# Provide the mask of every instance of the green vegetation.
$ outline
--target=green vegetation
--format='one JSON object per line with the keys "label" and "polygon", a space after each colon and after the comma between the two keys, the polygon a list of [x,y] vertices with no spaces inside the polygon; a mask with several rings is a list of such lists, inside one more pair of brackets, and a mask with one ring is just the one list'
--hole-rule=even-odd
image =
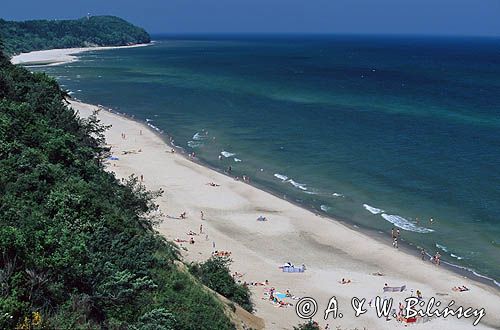
{"label": "green vegetation", "polygon": [[[64,94],[54,80],[44,74],[32,73],[21,67],[11,65],[6,56],[0,54],[0,329],[179,329],[233,329],[222,303],[189,274],[181,270],[176,264],[178,251],[153,230],[158,221],[153,215],[157,207],[153,200],[160,192],[148,192],[134,176],[121,183],[111,174],[104,170],[103,160],[108,157],[108,151],[103,146],[103,128],[95,117],[80,119],[64,102]],[[249,303],[247,295],[240,292],[240,288],[227,283],[228,270],[215,260],[200,266],[203,281],[211,284],[219,276],[225,279],[214,284],[218,290],[245,304]]]}
{"label": "green vegetation", "polygon": [[299,325],[294,327],[294,330],[318,330],[319,328],[318,324],[312,321],[307,321],[307,322],[299,324]]}
{"label": "green vegetation", "polygon": [[230,274],[229,266],[231,261],[228,257],[219,257],[215,256],[200,264],[192,264],[190,268],[190,272],[201,280],[201,282],[213,290],[238,304],[247,311],[252,312],[253,308],[248,287],[236,283],[232,276]]}
{"label": "green vegetation", "polygon": [[87,47],[92,46],[119,46],[132,44],[149,43],[151,40],[149,34],[143,29],[135,26],[120,18],[112,16],[94,16],[73,20],[36,20],[20,22],[0,20],[0,36],[4,41],[4,52],[9,55],[37,50],[60,48]]}

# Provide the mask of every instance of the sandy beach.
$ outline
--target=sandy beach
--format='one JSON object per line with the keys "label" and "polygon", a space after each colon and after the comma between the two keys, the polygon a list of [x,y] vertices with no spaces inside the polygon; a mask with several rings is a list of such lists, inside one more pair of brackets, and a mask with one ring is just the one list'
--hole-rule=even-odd
{"label": "sandy beach", "polygon": [[20,64],[28,66],[31,65],[58,65],[70,62],[73,62],[77,60],[77,56],[74,55],[84,52],[103,50],[116,49],[140,47],[147,46],[151,44],[139,44],[135,45],[110,47],[95,47],[77,48],[55,49],[36,51],[26,53],[22,53],[14,56],[10,59],[13,64]]}
{"label": "sandy beach", "polygon": [[[189,240],[188,231],[198,232],[203,224],[203,234],[194,236],[195,244],[180,243],[185,262],[206,260],[214,250],[230,251],[233,261],[232,270],[243,274],[241,281],[252,282],[269,281],[269,286],[251,286],[257,316],[262,317],[268,329],[290,329],[301,321],[296,315],[294,307],[278,307],[265,298],[265,289],[271,287],[281,292],[288,290],[297,297],[313,297],[318,303],[318,313],[315,318],[324,327],[328,322],[331,327],[381,329],[402,328],[405,324],[376,317],[374,309],[367,306],[368,312],[356,319],[351,304],[352,297],[365,298],[369,301],[376,296],[394,298],[396,303],[420,289],[425,300],[434,297],[445,306],[451,300],[455,300],[455,306],[485,308],[486,315],[476,328],[496,328],[500,323],[499,292],[488,286],[462,277],[452,272],[395,249],[389,244],[375,240],[340,223],[321,217],[243,182],[236,180],[195,163],[178,153],[171,153],[171,147],[145,125],[106,111],[99,111],[98,117],[104,124],[113,126],[106,133],[107,142],[118,160],[109,160],[108,169],[121,179],[132,175],[143,176],[146,187],[155,190],[162,189],[166,192],[158,200],[164,219],[158,230],[170,240]],[[472,329],[473,318],[460,320],[449,318],[433,318],[429,322],[411,325],[414,329]],[[332,296],[336,296],[343,318],[322,320],[323,312]],[[297,265],[305,264],[307,268],[304,273],[284,273],[277,267],[289,261]],[[73,101],[72,106],[83,118],[89,115],[98,107]],[[386,283],[390,286],[406,286],[406,291],[399,293],[382,293]],[[471,290],[465,292],[454,292],[451,287],[465,285]],[[182,212],[187,212],[187,219],[177,219]],[[349,284],[338,283],[343,278],[352,280]],[[261,214],[269,221],[256,221]],[[284,298],[295,306],[296,300]],[[209,186],[210,181],[220,186]],[[205,220],[201,220],[201,210]]]}
{"label": "sandy beach", "polygon": [[[102,123],[111,127],[106,133],[106,141],[117,160],[109,160],[106,167],[120,179],[135,175],[143,178],[143,184],[150,190],[162,189],[164,193],[157,201],[163,214],[158,231],[170,240],[188,240],[193,236],[195,243],[178,243],[185,262],[207,260],[214,250],[231,252],[232,270],[242,274],[240,280],[248,283],[269,281],[269,285],[250,286],[255,307],[255,314],[265,320],[266,329],[290,329],[302,321],[295,313],[296,299],[282,299],[294,306],[279,307],[268,299],[266,290],[272,287],[283,293],[289,290],[295,297],[312,297],[318,302],[318,311],[314,319],[323,327],[328,323],[333,330],[338,326],[342,329],[397,329],[407,326],[393,319],[378,318],[374,308],[368,306],[368,302],[378,296],[395,299],[393,308],[397,309],[398,302],[420,290],[425,302],[433,296],[445,306],[452,300],[459,306],[485,309],[486,314],[476,329],[500,328],[500,293],[486,284],[476,282],[392,247],[389,242],[377,240],[331,219],[325,218],[254,187],[193,162],[179,152],[171,153],[171,147],[163,139],[144,124],[101,109],[97,115]],[[13,63],[58,63],[75,60],[73,54],[94,49],[74,49],[37,52],[13,57]],[[471,329],[475,317],[458,319],[451,316],[447,318],[432,318],[428,322],[407,325],[416,329]],[[342,318],[324,320],[323,315],[329,301],[335,295]],[[99,107],[72,100],[71,105],[81,117],[87,117]],[[350,303],[353,297],[366,298],[366,314],[356,317]],[[284,273],[278,267],[289,261],[298,266],[305,264],[307,269],[302,273]],[[383,293],[385,284],[391,287],[406,286],[405,292]],[[466,285],[471,290],[464,292],[453,291],[452,287]],[[352,281],[347,284],[338,283],[344,278]],[[179,215],[185,211],[187,219],[179,219]],[[259,216],[266,217],[267,221],[256,221]],[[199,234],[195,236],[187,235],[191,231]],[[204,232],[199,235],[201,225]]]}

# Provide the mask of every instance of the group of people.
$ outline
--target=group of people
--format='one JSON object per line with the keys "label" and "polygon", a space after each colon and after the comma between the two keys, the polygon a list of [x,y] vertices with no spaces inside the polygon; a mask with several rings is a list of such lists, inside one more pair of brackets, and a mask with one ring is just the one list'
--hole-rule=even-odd
{"label": "group of people", "polygon": [[453,292],[454,291],[460,292],[469,291],[469,287],[468,289],[465,285],[461,286],[457,286],[452,288]]}
{"label": "group of people", "polygon": [[228,257],[232,254],[231,253],[230,251],[217,251],[217,250],[212,253],[213,256],[224,257]]}
{"label": "group of people", "polygon": [[439,252],[435,252],[437,253],[431,258],[431,261],[435,264],[439,266],[441,261],[441,256]]}

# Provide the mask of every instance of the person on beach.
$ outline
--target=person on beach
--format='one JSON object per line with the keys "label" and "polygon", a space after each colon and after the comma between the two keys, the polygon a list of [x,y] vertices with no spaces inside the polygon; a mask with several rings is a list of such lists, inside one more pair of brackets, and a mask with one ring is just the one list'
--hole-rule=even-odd
{"label": "person on beach", "polygon": [[421,257],[422,261],[425,261],[425,255],[426,257],[425,249],[422,248],[421,253]]}
{"label": "person on beach", "polygon": [[395,237],[393,239],[393,246],[394,248],[398,248],[398,239],[399,238]]}
{"label": "person on beach", "polygon": [[216,247],[216,245],[215,240],[214,242],[213,240],[212,244],[214,251]]}
{"label": "person on beach", "polygon": [[200,233],[201,235],[203,232],[203,226],[204,225],[200,224],[200,229],[199,227]]}
{"label": "person on beach", "polygon": [[204,220],[204,215],[203,211],[200,211],[201,220]]}
{"label": "person on beach", "polygon": [[142,173],[140,177],[141,183],[144,179],[143,174]]}
{"label": "person on beach", "polygon": [[190,244],[194,244],[195,242],[193,237],[191,237],[189,242]]}
{"label": "person on beach", "polygon": [[393,239],[396,237],[396,234],[394,226],[391,230],[391,235]]}

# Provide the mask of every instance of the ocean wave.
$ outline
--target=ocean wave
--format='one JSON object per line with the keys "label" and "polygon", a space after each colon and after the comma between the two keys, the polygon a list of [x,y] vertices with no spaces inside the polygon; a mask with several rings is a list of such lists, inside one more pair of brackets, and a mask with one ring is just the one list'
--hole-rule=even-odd
{"label": "ocean wave", "polygon": [[311,195],[316,195],[319,193],[312,191],[304,191],[304,193]]}
{"label": "ocean wave", "polygon": [[457,260],[461,260],[464,258],[462,257],[461,257],[452,253],[451,254],[450,253],[451,257],[456,258]]}
{"label": "ocean wave", "polygon": [[234,161],[237,162],[242,162],[242,160],[238,158],[234,158]]}
{"label": "ocean wave", "polygon": [[197,141],[203,140],[207,138],[207,134],[206,132],[204,133],[197,132],[193,135],[192,140]]}
{"label": "ocean wave", "polygon": [[289,178],[287,176],[280,174],[274,174],[274,178],[275,177],[283,181],[285,181]]}
{"label": "ocean wave", "polygon": [[327,212],[332,208],[326,205],[320,205],[320,209],[325,212]]}
{"label": "ocean wave", "polygon": [[337,197],[344,197],[344,195],[339,193],[333,193],[332,196]]}
{"label": "ocean wave", "polygon": [[187,145],[191,148],[198,148],[204,145],[202,144],[204,143],[197,141],[191,141],[191,140],[187,142]]}
{"label": "ocean wave", "polygon": [[435,231],[432,229],[417,226],[408,220],[400,216],[396,215],[391,215],[383,213],[380,215],[386,220],[390,222],[396,226],[404,230],[420,233],[429,233]]}
{"label": "ocean wave", "polygon": [[151,122],[147,122],[147,126],[151,127],[153,129],[158,132],[162,132],[158,127],[152,124],[149,123]]}
{"label": "ocean wave", "polygon": [[384,210],[371,206],[367,204],[363,204],[363,207],[368,211],[373,214],[379,214],[385,212]]}
{"label": "ocean wave", "polygon": [[308,190],[307,189],[306,185],[304,184],[299,183],[293,180],[294,179],[290,179],[286,181],[288,182],[295,187],[300,189],[304,191]]}
{"label": "ocean wave", "polygon": [[446,246],[436,243],[435,246],[439,249],[445,252],[448,252],[448,248]]}
{"label": "ocean wave", "polygon": [[226,158],[228,158],[236,155],[237,154],[225,151],[222,151],[220,154]]}

